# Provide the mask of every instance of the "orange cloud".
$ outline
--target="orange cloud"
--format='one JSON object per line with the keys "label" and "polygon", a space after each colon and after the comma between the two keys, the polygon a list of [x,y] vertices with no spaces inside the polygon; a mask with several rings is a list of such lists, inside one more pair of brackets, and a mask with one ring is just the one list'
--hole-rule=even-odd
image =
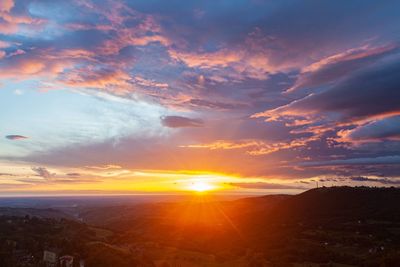
{"label": "orange cloud", "polygon": [[0,33],[7,34],[13,33],[17,31],[21,23],[29,27],[36,28],[34,27],[42,25],[45,21],[42,19],[32,18],[28,16],[24,15],[15,15],[10,12],[14,6],[14,0],[2,0],[0,3]]}
{"label": "orange cloud", "polygon": [[183,61],[187,66],[192,67],[208,68],[217,67],[226,67],[232,63],[239,62],[243,56],[233,51],[225,50],[220,50],[216,52],[210,53],[204,53],[200,54],[196,53],[181,52],[173,50],[170,50],[169,53],[173,59]]}
{"label": "orange cloud", "polygon": [[14,1],[12,0],[3,0],[1,1],[0,2],[0,12],[9,12],[14,6]]}
{"label": "orange cloud", "polygon": [[72,70],[67,73],[61,80],[64,84],[72,87],[85,88],[91,88],[104,89],[113,92],[122,94],[127,92],[131,90],[132,86],[130,83],[131,78],[128,74],[123,71],[119,70],[101,69],[97,69],[93,66],[88,66],[86,67]]}
{"label": "orange cloud", "polygon": [[287,149],[292,149],[306,146],[308,142],[312,141],[317,139],[317,137],[311,137],[307,138],[303,138],[287,142],[282,142],[268,143],[263,141],[255,140],[248,140],[235,142],[231,141],[220,140],[212,143],[204,144],[183,145],[179,147],[186,148],[200,148],[213,150],[217,150],[222,149],[222,150],[241,149],[245,149],[247,154],[254,156],[265,155],[282,150]]}

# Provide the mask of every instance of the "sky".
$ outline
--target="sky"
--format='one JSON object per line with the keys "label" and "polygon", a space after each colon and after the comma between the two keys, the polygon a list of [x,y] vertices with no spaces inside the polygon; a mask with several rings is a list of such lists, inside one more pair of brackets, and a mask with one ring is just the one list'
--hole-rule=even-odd
{"label": "sky", "polygon": [[400,186],[400,21],[398,1],[312,1],[222,0],[218,1],[104,0],[1,0],[0,5],[0,195],[60,194],[101,194],[186,192],[201,187],[227,193],[299,192],[318,186],[350,185],[355,186]]}

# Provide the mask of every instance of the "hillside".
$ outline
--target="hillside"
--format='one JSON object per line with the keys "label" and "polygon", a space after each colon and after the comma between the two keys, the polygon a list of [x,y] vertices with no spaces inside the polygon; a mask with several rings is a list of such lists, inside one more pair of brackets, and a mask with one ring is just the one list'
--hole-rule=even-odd
{"label": "hillside", "polygon": [[[4,208],[0,210],[5,226],[10,218],[3,215],[22,216],[27,214],[44,218],[54,216],[57,220],[51,222],[47,219],[35,220],[35,225],[43,231],[41,244],[51,243],[66,238],[83,245],[84,254],[78,253],[89,261],[102,258],[101,262],[112,262],[111,257],[121,266],[131,266],[133,262],[147,264],[189,264],[186,266],[319,266],[319,264],[334,264],[329,266],[394,266],[400,259],[400,188],[335,187],[313,189],[298,195],[276,195],[246,198],[230,201],[214,201],[204,196],[198,196],[189,201],[157,203],[144,203],[128,205],[91,206],[77,207],[75,211],[83,222],[70,222],[66,232],[65,220],[58,221],[65,214],[52,209],[20,209]],[[2,240],[19,240],[18,244],[25,244],[25,239],[16,232],[11,231],[3,232]],[[6,227],[12,229],[30,229],[31,224],[21,221],[17,227],[12,224]],[[53,232],[46,233],[47,228],[40,225],[50,223],[57,226]],[[70,249],[75,253],[81,249]],[[38,251],[34,251],[39,257]]]}
{"label": "hillside", "polygon": [[[86,211],[80,215],[89,223],[99,225],[120,233],[119,242],[128,243],[137,240],[149,240],[163,244],[172,244],[181,248],[210,253],[240,254],[248,248],[261,253],[267,258],[278,259],[283,262],[328,262],[331,258],[340,262],[358,266],[367,262],[380,261],[382,256],[399,257],[396,253],[400,247],[400,207],[396,204],[400,202],[400,189],[395,188],[339,187],[326,188],[324,187],[310,190],[298,195],[284,195],[256,197],[220,202],[208,201],[202,198],[189,202],[146,204],[130,206],[118,206]],[[384,247],[385,253],[377,251],[379,247]]]}
{"label": "hillside", "polygon": [[400,206],[397,204],[400,203],[400,189],[392,187],[388,188],[354,187],[332,187],[328,188],[324,187],[322,188],[312,189],[298,195],[293,196],[278,204],[274,209],[274,216],[283,220],[296,220],[309,221],[330,220],[334,219],[341,220],[361,220],[372,219],[379,220],[400,221]]}
{"label": "hillside", "polygon": [[400,206],[396,203],[400,203],[400,188],[341,187],[323,187],[309,190],[297,195],[272,195],[257,197],[252,197],[231,201],[209,201],[203,197],[195,198],[191,201],[168,203],[153,203],[132,205],[114,206],[93,209],[89,208],[82,210],[79,216],[87,223],[109,227],[125,224],[130,225],[135,221],[148,220],[167,220],[172,221],[183,216],[187,216],[186,221],[199,224],[217,224],[224,223],[226,216],[240,223],[262,224],[281,223],[315,222],[327,220],[334,220],[349,221],[370,219],[396,221],[400,221]]}
{"label": "hillside", "polygon": [[43,209],[35,208],[18,208],[0,207],[0,216],[13,216],[20,217],[27,216],[41,218],[65,219],[75,219],[70,215],[62,211],[56,209],[48,208]]}

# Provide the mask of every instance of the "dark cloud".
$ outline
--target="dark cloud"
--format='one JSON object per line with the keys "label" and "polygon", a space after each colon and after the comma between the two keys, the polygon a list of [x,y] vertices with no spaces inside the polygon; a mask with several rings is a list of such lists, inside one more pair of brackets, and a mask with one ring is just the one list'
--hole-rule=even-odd
{"label": "dark cloud", "polygon": [[51,173],[44,167],[32,167],[31,169],[39,176],[40,176],[46,179],[50,179],[55,176],[55,173]]}
{"label": "dark cloud", "polygon": [[394,165],[400,164],[400,156],[380,156],[382,157],[366,158],[352,158],[335,160],[314,162],[305,162],[298,165],[305,166],[325,166],[346,165],[365,165],[369,164],[378,165],[385,165],[396,164]]}
{"label": "dark cloud", "polygon": [[13,140],[20,140],[27,139],[28,137],[20,135],[9,135],[5,136],[6,139]]}
{"label": "dark cloud", "polygon": [[393,116],[385,119],[373,121],[367,124],[360,126],[348,131],[343,131],[343,137],[349,141],[378,141],[387,139],[400,140],[400,116]]}
{"label": "dark cloud", "polygon": [[82,175],[79,173],[68,173],[65,175],[72,177],[78,177]]}
{"label": "dark cloud", "polygon": [[400,112],[400,89],[399,91],[400,81],[398,74],[400,70],[400,63],[397,57],[395,60],[389,60],[365,69],[364,71],[356,73],[347,79],[338,83],[326,91],[312,95],[300,101],[296,102],[295,106],[305,110],[310,109],[319,112],[336,112],[350,119],[356,118],[360,118],[394,112]]}
{"label": "dark cloud", "polygon": [[164,126],[172,128],[195,127],[202,127],[204,124],[204,122],[200,119],[189,118],[180,116],[163,116],[165,117],[161,117],[161,122]]}
{"label": "dark cloud", "polygon": [[327,58],[313,64],[307,67],[305,73],[301,74],[295,84],[289,91],[301,88],[312,88],[317,86],[326,85],[348,75],[353,73],[357,70],[372,64],[382,58],[395,53],[399,50],[397,46],[393,45],[385,45],[387,46],[375,47],[362,47],[358,49],[352,49]]}
{"label": "dark cloud", "polygon": [[357,177],[351,177],[350,180],[357,182],[371,182],[378,183],[386,185],[400,185],[400,180],[394,180],[386,178],[372,178],[359,176]]}
{"label": "dark cloud", "polygon": [[234,104],[236,103],[219,102],[215,101],[211,101],[203,99],[191,99],[188,103],[191,105],[195,106],[204,107],[212,109],[228,110],[231,109],[243,108],[245,105],[240,103]]}
{"label": "dark cloud", "polygon": [[260,114],[257,116],[274,117],[296,116],[319,115],[331,116],[335,119],[334,112],[342,121],[367,118],[373,116],[400,112],[400,89],[399,91],[400,81],[398,74],[400,70],[399,55],[378,62],[364,69],[357,71],[343,80],[336,81],[334,85],[321,92],[314,93],[281,107]]}
{"label": "dark cloud", "polygon": [[269,183],[261,182],[257,182],[255,183],[230,183],[230,185],[242,188],[257,189],[302,189],[302,190],[306,189],[305,187],[288,185],[282,184]]}

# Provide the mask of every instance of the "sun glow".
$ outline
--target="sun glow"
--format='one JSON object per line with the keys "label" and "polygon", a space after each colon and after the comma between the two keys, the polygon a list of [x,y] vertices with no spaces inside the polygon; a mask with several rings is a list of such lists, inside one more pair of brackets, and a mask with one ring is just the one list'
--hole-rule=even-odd
{"label": "sun glow", "polygon": [[212,190],[215,188],[213,185],[204,181],[196,181],[191,184],[190,183],[189,189],[193,191],[200,192],[204,192]]}

